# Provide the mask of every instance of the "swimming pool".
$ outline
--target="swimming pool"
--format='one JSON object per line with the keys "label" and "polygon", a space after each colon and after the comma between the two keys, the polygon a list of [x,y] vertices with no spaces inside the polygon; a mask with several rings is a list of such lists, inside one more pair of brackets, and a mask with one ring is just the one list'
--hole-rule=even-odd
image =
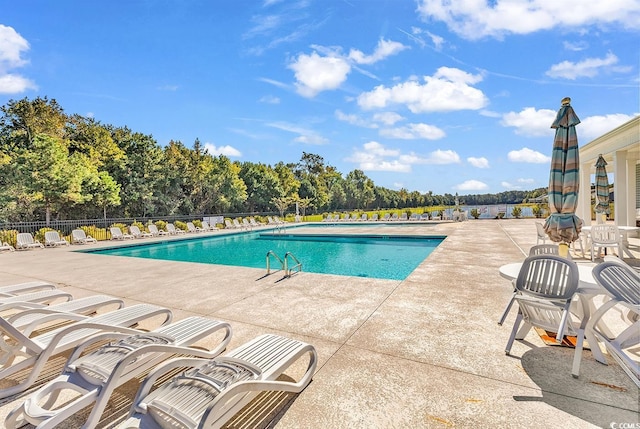
{"label": "swimming pool", "polygon": [[[302,271],[315,273],[402,280],[406,278],[443,240],[445,236],[391,236],[387,235],[285,234],[251,232],[218,236],[212,236],[103,249],[88,250],[88,252],[109,255],[239,266],[266,269],[266,253],[272,251],[282,259],[287,252],[291,252],[302,264]],[[279,269],[279,264],[275,259],[271,259],[271,269]]]}

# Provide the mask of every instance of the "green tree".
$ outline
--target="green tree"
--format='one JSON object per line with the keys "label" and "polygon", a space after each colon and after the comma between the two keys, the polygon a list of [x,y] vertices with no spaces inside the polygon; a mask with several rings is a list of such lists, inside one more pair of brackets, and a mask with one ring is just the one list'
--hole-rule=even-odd
{"label": "green tree", "polygon": [[356,169],[347,174],[345,181],[345,190],[347,198],[347,204],[349,208],[365,209],[374,199],[374,184],[372,180],[366,176],[364,172],[361,170]]}
{"label": "green tree", "polygon": [[276,171],[267,165],[248,162],[241,163],[240,177],[245,182],[247,195],[246,204],[247,212],[262,211],[267,211],[273,199],[286,196],[282,189],[280,178]]}
{"label": "green tree", "polygon": [[38,135],[43,135],[55,138],[62,138],[67,117],[55,99],[41,98],[39,97],[31,101],[26,98],[17,101],[11,100],[4,106],[0,107],[2,114],[0,118],[0,151],[7,153],[17,148],[30,149]]}
{"label": "green tree", "polygon": [[25,191],[32,196],[35,201],[40,201],[44,207],[47,226],[50,221],[52,213],[57,212],[66,205],[81,203],[89,198],[82,193],[82,183],[87,174],[86,165],[81,157],[69,156],[68,149],[62,140],[44,135],[36,135],[32,142],[32,150],[22,151],[21,155],[17,161],[26,185]]}

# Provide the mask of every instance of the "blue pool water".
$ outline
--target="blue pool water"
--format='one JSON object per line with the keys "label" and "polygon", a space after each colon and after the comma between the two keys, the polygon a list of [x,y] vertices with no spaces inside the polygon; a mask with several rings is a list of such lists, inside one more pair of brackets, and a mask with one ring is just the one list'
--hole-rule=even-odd
{"label": "blue pool water", "polygon": [[[446,237],[440,236],[331,235],[307,234],[302,235],[262,233],[254,232],[248,233],[205,237],[97,250],[90,250],[91,253],[177,261],[183,261],[249,267],[266,269],[266,256],[268,251],[274,252],[283,259],[286,252],[291,252],[302,264],[302,271],[315,273],[401,280],[406,278],[442,241]],[[280,263],[273,256],[270,260],[272,271],[280,268]]]}

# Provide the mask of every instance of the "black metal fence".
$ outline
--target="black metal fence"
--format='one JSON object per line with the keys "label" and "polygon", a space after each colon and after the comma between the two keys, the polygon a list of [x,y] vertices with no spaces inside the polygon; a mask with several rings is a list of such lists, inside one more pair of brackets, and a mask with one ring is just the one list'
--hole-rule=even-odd
{"label": "black metal fence", "polygon": [[44,221],[24,222],[0,222],[0,243],[7,242],[15,245],[17,233],[22,233],[26,232],[31,233],[35,237],[41,229],[46,228],[56,230],[64,237],[70,237],[71,233],[74,229],[89,228],[91,236],[99,241],[111,239],[109,228],[115,224],[119,224],[128,226],[136,222],[145,225],[159,221],[163,221],[168,223],[183,222],[188,222],[196,220],[207,220],[210,224],[223,223],[223,218],[228,217],[232,218],[249,216],[256,217],[266,216],[272,214],[242,213],[233,213],[235,214],[212,215],[214,214],[200,216],[192,215],[180,215],[156,217],[118,218],[70,220],[51,220],[48,224]]}

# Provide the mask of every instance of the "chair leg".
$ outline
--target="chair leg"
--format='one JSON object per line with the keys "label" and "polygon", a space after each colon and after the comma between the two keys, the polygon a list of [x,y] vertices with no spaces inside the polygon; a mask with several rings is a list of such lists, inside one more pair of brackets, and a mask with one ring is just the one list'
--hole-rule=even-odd
{"label": "chair leg", "polygon": [[522,312],[518,312],[515,322],[506,347],[505,350],[506,355],[510,355],[510,351],[516,336],[516,334],[519,328],[519,326],[523,318]]}

